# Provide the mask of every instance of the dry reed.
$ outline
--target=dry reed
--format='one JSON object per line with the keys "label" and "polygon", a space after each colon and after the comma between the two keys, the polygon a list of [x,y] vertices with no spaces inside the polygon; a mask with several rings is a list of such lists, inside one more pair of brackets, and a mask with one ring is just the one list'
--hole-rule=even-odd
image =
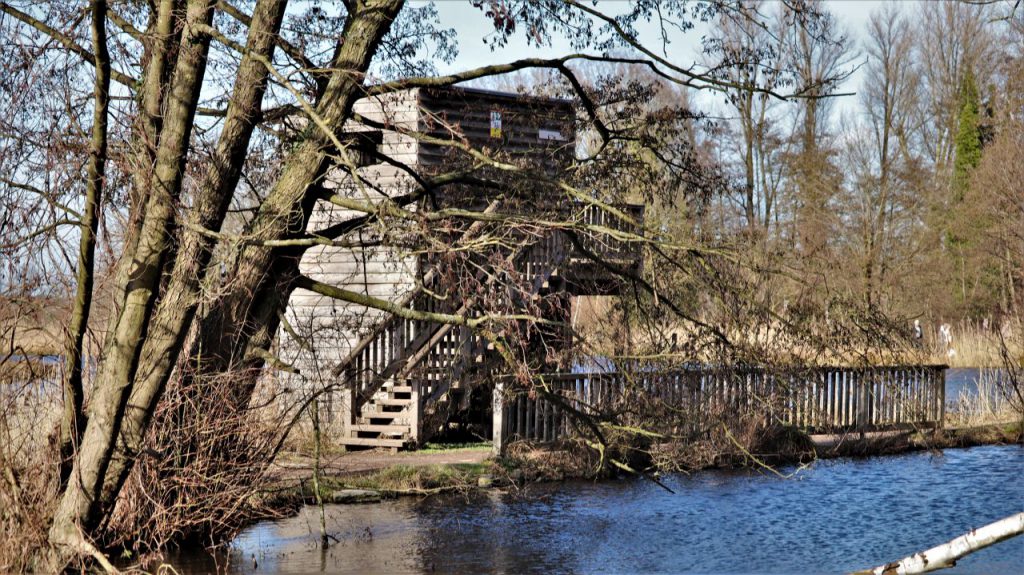
{"label": "dry reed", "polygon": [[55,462],[58,458],[56,443],[52,439],[60,412],[60,397],[52,379],[56,371],[47,367],[42,369],[24,362],[5,362],[0,365],[0,534],[0,573],[16,573],[31,570],[35,561],[47,546],[47,529],[56,504],[57,475]]}
{"label": "dry reed", "polygon": [[938,364],[945,364],[951,367],[973,367],[992,368],[1004,365],[1003,349],[1004,343],[1011,357],[1019,358],[1024,356],[1024,339],[1021,335],[1024,325],[1018,320],[1011,320],[998,327],[991,327],[983,323],[966,321],[948,325],[951,336],[947,344],[941,334],[941,326],[926,330],[923,345],[930,362]]}
{"label": "dry reed", "polygon": [[1016,383],[1005,368],[981,369],[973,385],[959,391],[958,396],[947,402],[946,423],[954,427],[971,427],[1020,421],[1024,416],[1020,401],[1016,399]]}
{"label": "dry reed", "polygon": [[146,563],[169,545],[191,542],[214,546],[227,541],[255,519],[276,516],[279,512],[266,495],[275,486],[267,470],[281,446],[281,436],[288,423],[272,407],[259,403],[239,408],[233,400],[235,373],[183,384],[180,380],[172,382],[159,405],[146,441],[146,447],[119,496],[115,511],[102,536],[103,546],[129,549]]}

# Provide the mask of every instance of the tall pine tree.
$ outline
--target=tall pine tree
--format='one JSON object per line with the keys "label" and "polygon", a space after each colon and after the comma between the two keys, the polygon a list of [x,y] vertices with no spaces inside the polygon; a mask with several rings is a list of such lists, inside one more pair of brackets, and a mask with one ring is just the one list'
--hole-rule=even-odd
{"label": "tall pine tree", "polygon": [[979,163],[981,158],[982,142],[982,137],[979,119],[979,97],[973,74],[969,69],[965,76],[961,90],[961,108],[958,123],[952,187],[954,204],[960,203],[964,198],[969,185],[970,174]]}

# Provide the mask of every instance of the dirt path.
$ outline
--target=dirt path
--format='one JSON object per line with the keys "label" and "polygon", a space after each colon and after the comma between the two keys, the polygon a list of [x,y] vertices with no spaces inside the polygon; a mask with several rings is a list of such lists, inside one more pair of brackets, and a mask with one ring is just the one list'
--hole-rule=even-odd
{"label": "dirt path", "polygon": [[[490,448],[470,448],[424,452],[402,452],[395,454],[386,451],[372,450],[343,453],[323,456],[321,467],[323,475],[335,477],[369,472],[397,465],[418,466],[456,464],[479,464],[492,456]],[[281,455],[274,465],[274,471],[280,474],[281,479],[304,479],[312,476],[313,462],[312,457],[290,453]]]}

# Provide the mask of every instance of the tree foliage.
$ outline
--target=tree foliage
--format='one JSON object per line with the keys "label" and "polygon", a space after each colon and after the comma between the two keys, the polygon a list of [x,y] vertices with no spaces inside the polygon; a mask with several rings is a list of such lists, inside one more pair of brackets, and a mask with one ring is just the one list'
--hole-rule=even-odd
{"label": "tree foliage", "polygon": [[980,161],[982,150],[982,145],[979,104],[979,97],[973,73],[968,69],[963,80],[960,99],[961,103],[957,126],[954,164],[953,169],[953,204],[959,204],[963,200],[969,184],[971,173]]}

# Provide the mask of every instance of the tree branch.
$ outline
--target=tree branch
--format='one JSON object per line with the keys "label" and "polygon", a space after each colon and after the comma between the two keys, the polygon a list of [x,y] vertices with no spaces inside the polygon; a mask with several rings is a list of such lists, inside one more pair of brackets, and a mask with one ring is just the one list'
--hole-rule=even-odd
{"label": "tree branch", "polygon": [[734,89],[751,90],[771,96],[780,100],[785,100],[795,96],[781,94],[772,90],[725,81],[692,71],[674,64],[665,58],[658,55],[646,47],[637,39],[628,33],[615,19],[596,9],[582,4],[574,0],[561,0],[566,4],[576,8],[602,21],[615,31],[626,43],[660,65],[697,83],[687,83],[685,84],[698,89],[709,89],[719,91]]}
{"label": "tree branch", "polygon": [[466,317],[452,314],[429,312],[405,307],[390,301],[323,283],[301,274],[296,280],[296,287],[304,289],[332,298],[380,310],[405,319],[471,327],[480,323],[480,318],[470,319]]}
{"label": "tree branch", "polygon": [[[286,40],[278,34],[275,43],[284,52],[307,71],[312,72],[317,72],[316,79],[318,84],[322,83],[326,75],[322,69],[305,55],[300,49]],[[238,8],[233,5],[227,0],[219,0],[217,8],[246,26],[251,26],[251,17]]]}
{"label": "tree branch", "polygon": [[[95,65],[96,57],[92,52],[79,45],[69,36],[34,18],[30,15],[17,9],[5,2],[0,2],[0,11],[9,15],[30,26],[56,41],[72,52],[81,57],[83,61],[91,65]],[[139,84],[137,79],[116,70],[111,70],[111,78],[129,88],[133,89]]]}
{"label": "tree branch", "polygon": [[958,560],[979,550],[1024,533],[1024,511],[973,530],[946,543],[890,563],[867,570],[855,572],[855,575],[913,575],[930,572],[955,566]]}

